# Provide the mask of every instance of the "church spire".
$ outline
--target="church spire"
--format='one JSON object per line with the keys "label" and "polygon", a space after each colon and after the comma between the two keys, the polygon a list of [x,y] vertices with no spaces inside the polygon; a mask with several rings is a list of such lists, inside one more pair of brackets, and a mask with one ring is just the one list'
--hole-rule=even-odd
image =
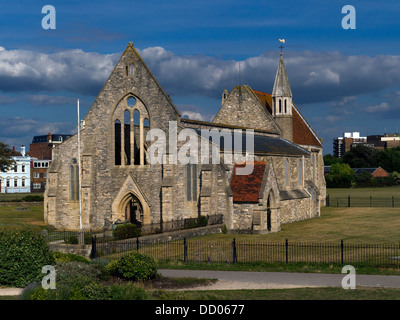
{"label": "church spire", "polygon": [[272,95],[274,97],[288,97],[292,98],[292,94],[284,63],[282,51],[280,54],[280,59],[278,67],[276,74]]}
{"label": "church spire", "polygon": [[[276,121],[282,130],[282,137],[290,141],[294,140],[293,139],[293,130],[292,107],[292,94],[283,58],[283,54],[281,51],[278,67],[276,74],[274,85],[272,93],[272,113]],[[282,45],[281,48],[282,51]]]}

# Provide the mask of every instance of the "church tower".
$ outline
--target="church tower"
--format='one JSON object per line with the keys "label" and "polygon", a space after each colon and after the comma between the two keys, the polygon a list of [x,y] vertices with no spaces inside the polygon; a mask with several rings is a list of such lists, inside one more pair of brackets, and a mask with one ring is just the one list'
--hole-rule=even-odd
{"label": "church tower", "polygon": [[272,112],[275,119],[277,123],[282,130],[283,138],[293,142],[293,130],[292,107],[292,94],[285,67],[282,52],[280,53],[280,59],[276,75],[273,89],[272,94]]}

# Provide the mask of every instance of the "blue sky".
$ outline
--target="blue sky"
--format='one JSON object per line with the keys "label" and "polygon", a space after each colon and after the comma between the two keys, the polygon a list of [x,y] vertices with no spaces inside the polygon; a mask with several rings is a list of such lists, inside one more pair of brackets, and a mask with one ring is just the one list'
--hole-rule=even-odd
{"label": "blue sky", "polygon": [[[279,38],[285,38],[284,58],[295,103],[319,136],[324,139],[324,153],[332,153],[332,137],[340,136],[346,131],[358,131],[363,135],[398,131],[400,126],[400,30],[399,26],[400,6],[397,1],[316,0],[298,1],[291,0],[251,1],[176,1],[45,1],[0,1],[0,140],[12,146],[29,145],[33,136],[54,133],[74,133],[76,125],[76,98],[80,99],[82,117],[86,114],[128,42],[132,41],[156,77],[182,113],[196,119],[211,120],[220,107],[221,95],[224,89],[230,90],[239,83],[238,62],[241,68],[241,83],[250,85],[255,90],[271,92],[279,57]],[[42,7],[48,4],[53,5],[56,10],[56,29],[43,30],[41,23],[43,18]],[[356,30],[342,29],[342,8],[347,4],[356,8]]]}

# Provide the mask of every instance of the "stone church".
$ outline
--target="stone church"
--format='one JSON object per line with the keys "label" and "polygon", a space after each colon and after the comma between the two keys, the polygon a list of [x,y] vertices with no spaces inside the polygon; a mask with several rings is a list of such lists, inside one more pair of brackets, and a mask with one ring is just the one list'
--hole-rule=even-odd
{"label": "stone church", "polygon": [[[76,230],[80,228],[98,230],[118,220],[159,225],[162,231],[162,225],[174,220],[203,216],[222,215],[224,225],[232,232],[266,233],[279,231],[283,224],[320,216],[320,207],[324,206],[326,192],[323,168],[322,141],[306,121],[293,101],[282,53],[279,60],[272,93],[255,90],[246,85],[237,86],[230,92],[223,90],[221,108],[211,122],[184,119],[162,87],[130,42],[82,122],[78,145],[78,133],[53,149],[53,161],[48,171],[45,198],[45,222],[58,228]],[[196,133],[196,138],[204,144],[204,138],[199,133],[204,130],[233,131],[252,129],[253,146],[251,156],[244,150],[241,159],[225,162],[223,155],[233,148],[227,143],[215,143],[212,139],[205,141],[213,148],[217,147],[221,155],[219,164],[210,159],[187,164],[169,160],[153,164],[148,161],[148,153],[152,145],[146,138],[151,129],[159,129],[167,133],[166,141],[171,142],[171,123],[176,123],[175,131],[178,135],[182,130],[189,129]],[[251,164],[252,170],[247,174],[238,174],[238,170]],[[177,147],[183,147],[184,141],[177,140]],[[167,148],[165,158],[171,159]]]}

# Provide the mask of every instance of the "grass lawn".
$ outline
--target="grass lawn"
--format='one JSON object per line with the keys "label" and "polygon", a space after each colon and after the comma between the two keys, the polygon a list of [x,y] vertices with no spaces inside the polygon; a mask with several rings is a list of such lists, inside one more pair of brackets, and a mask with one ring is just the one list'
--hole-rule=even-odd
{"label": "grass lawn", "polygon": [[392,196],[399,198],[400,196],[400,184],[399,186],[383,187],[359,188],[330,188],[326,190],[326,194],[333,198],[341,197],[346,197],[350,195],[351,197],[368,198],[371,196],[374,198],[387,199],[391,199]]}
{"label": "grass lawn", "polygon": [[28,196],[42,196],[43,198],[43,193],[37,192],[33,193],[0,193],[0,201],[13,201],[20,200],[25,197]]}
{"label": "grass lawn", "polygon": [[20,203],[16,203],[15,205],[11,206],[0,206],[0,225],[9,224],[31,224],[35,225],[44,226],[43,217],[43,205],[31,206],[27,207]]}
{"label": "grass lawn", "polygon": [[282,225],[280,232],[264,235],[234,234],[220,234],[203,236],[198,238],[213,240],[226,240],[235,238],[237,240],[282,242],[286,239],[295,242],[340,242],[340,240],[353,243],[399,243],[400,239],[400,208],[375,208],[341,207],[337,208],[331,207],[321,208],[321,217],[295,222],[290,224]]}

